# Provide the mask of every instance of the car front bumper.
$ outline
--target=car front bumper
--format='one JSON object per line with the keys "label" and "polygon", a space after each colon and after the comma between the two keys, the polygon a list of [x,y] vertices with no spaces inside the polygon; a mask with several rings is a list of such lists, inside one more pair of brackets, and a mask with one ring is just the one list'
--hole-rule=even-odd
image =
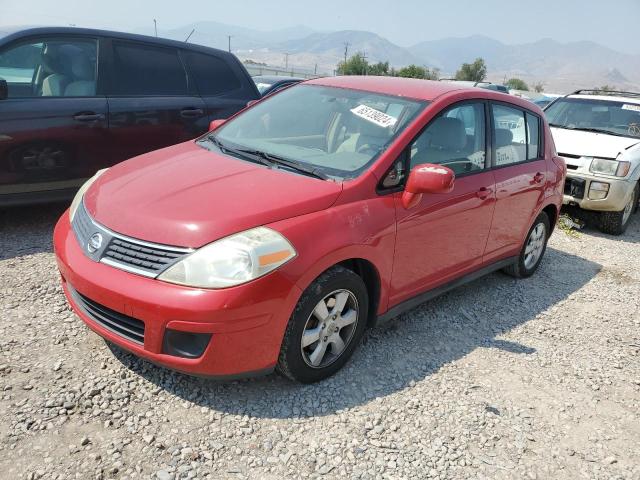
{"label": "car front bumper", "polygon": [[[578,206],[583,209],[597,211],[620,211],[624,209],[632,194],[635,186],[634,182],[624,179],[616,179],[609,177],[605,177],[581,174],[577,174],[569,172],[566,179],[563,200],[563,205],[569,205]],[[599,182],[609,184],[609,190],[606,197],[602,199],[589,199],[589,193],[592,182]]]}
{"label": "car front bumper", "polygon": [[[189,374],[216,377],[245,376],[272,370],[276,364],[286,326],[301,292],[295,284],[277,271],[241,286],[218,290],[199,289],[175,285],[129,273],[89,259],[82,251],[71,228],[67,210],[57,224],[54,233],[54,248],[65,294],[76,314],[97,334],[140,357],[162,366]],[[164,336],[169,330],[197,334],[212,334],[203,352],[197,359],[167,354]],[[87,313],[77,294],[98,306],[98,311],[110,312],[119,318],[138,320],[144,324],[143,340],[135,341],[118,333]]]}

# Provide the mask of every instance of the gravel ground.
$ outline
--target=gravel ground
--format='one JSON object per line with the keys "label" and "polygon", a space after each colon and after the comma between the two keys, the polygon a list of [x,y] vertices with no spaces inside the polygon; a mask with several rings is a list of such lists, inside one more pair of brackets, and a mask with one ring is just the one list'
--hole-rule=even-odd
{"label": "gravel ground", "polygon": [[309,386],[296,385],[275,375],[225,384],[193,378],[158,368],[104,343],[67,308],[60,286],[51,247],[52,225],[63,208],[51,207],[0,211],[0,473],[1,478],[121,478],[226,478],[230,479],[345,478],[640,479],[640,215],[636,216],[626,235],[614,239],[588,229],[576,237],[556,231],[539,272],[532,278],[520,282],[498,272],[414,309],[386,327],[370,331],[347,367],[329,381]]}

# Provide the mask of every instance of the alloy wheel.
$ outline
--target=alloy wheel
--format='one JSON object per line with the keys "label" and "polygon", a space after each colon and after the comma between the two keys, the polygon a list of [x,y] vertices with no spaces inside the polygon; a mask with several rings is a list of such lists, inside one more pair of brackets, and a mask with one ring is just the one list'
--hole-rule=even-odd
{"label": "alloy wheel", "polygon": [[305,325],[301,341],[302,356],[306,364],[313,368],[323,368],[333,363],[343,354],[353,337],[358,323],[359,311],[357,299],[351,291],[343,289],[331,292],[318,302]]}
{"label": "alloy wheel", "polygon": [[546,238],[546,226],[541,222],[534,227],[529,236],[525,249],[524,265],[527,270],[532,269],[536,264],[540,258],[544,249]]}

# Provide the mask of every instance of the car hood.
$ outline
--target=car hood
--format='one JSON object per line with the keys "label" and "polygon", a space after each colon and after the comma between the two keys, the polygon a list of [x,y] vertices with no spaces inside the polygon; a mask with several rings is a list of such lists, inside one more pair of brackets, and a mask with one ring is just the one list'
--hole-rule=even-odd
{"label": "car hood", "polygon": [[630,147],[640,142],[640,140],[628,137],[622,137],[611,135],[552,127],[551,129],[557,152],[561,155],[565,154],[592,157],[616,158],[619,153],[623,152]]}
{"label": "car hood", "polygon": [[275,170],[253,163],[204,149],[192,141],[145,154],[114,166],[97,179],[84,196],[84,205],[97,222],[118,233],[146,241],[170,245],[196,248],[228,235],[254,227],[328,208],[334,203],[342,190],[342,184],[301,175],[289,171]]}

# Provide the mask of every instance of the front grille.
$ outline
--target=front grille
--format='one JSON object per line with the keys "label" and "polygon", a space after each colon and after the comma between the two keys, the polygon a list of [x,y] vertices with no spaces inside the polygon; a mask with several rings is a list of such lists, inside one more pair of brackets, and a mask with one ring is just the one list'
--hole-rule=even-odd
{"label": "front grille", "polygon": [[95,261],[105,263],[113,267],[148,277],[155,278],[168,268],[194,250],[187,248],[175,247],[147,242],[131,238],[112,231],[95,222],[90,216],[82,202],[78,207],[72,223],[73,230],[80,246],[86,256]]}
{"label": "front grille", "polygon": [[112,262],[125,265],[150,272],[160,273],[184,256],[184,252],[168,249],[161,249],[156,246],[153,247],[145,246],[114,237],[110,242],[103,254],[103,259],[108,258]]}
{"label": "front grille", "polygon": [[586,182],[584,179],[579,179],[575,178],[567,177],[565,182],[564,189],[564,194],[571,196],[575,198],[580,199],[584,198]]}
{"label": "front grille", "polygon": [[140,345],[144,345],[144,338],[145,326],[143,322],[139,320],[115,311],[109,308],[99,304],[76,291],[71,285],[67,283],[67,287],[70,294],[75,303],[82,312],[94,321],[110,331],[131,341]]}

